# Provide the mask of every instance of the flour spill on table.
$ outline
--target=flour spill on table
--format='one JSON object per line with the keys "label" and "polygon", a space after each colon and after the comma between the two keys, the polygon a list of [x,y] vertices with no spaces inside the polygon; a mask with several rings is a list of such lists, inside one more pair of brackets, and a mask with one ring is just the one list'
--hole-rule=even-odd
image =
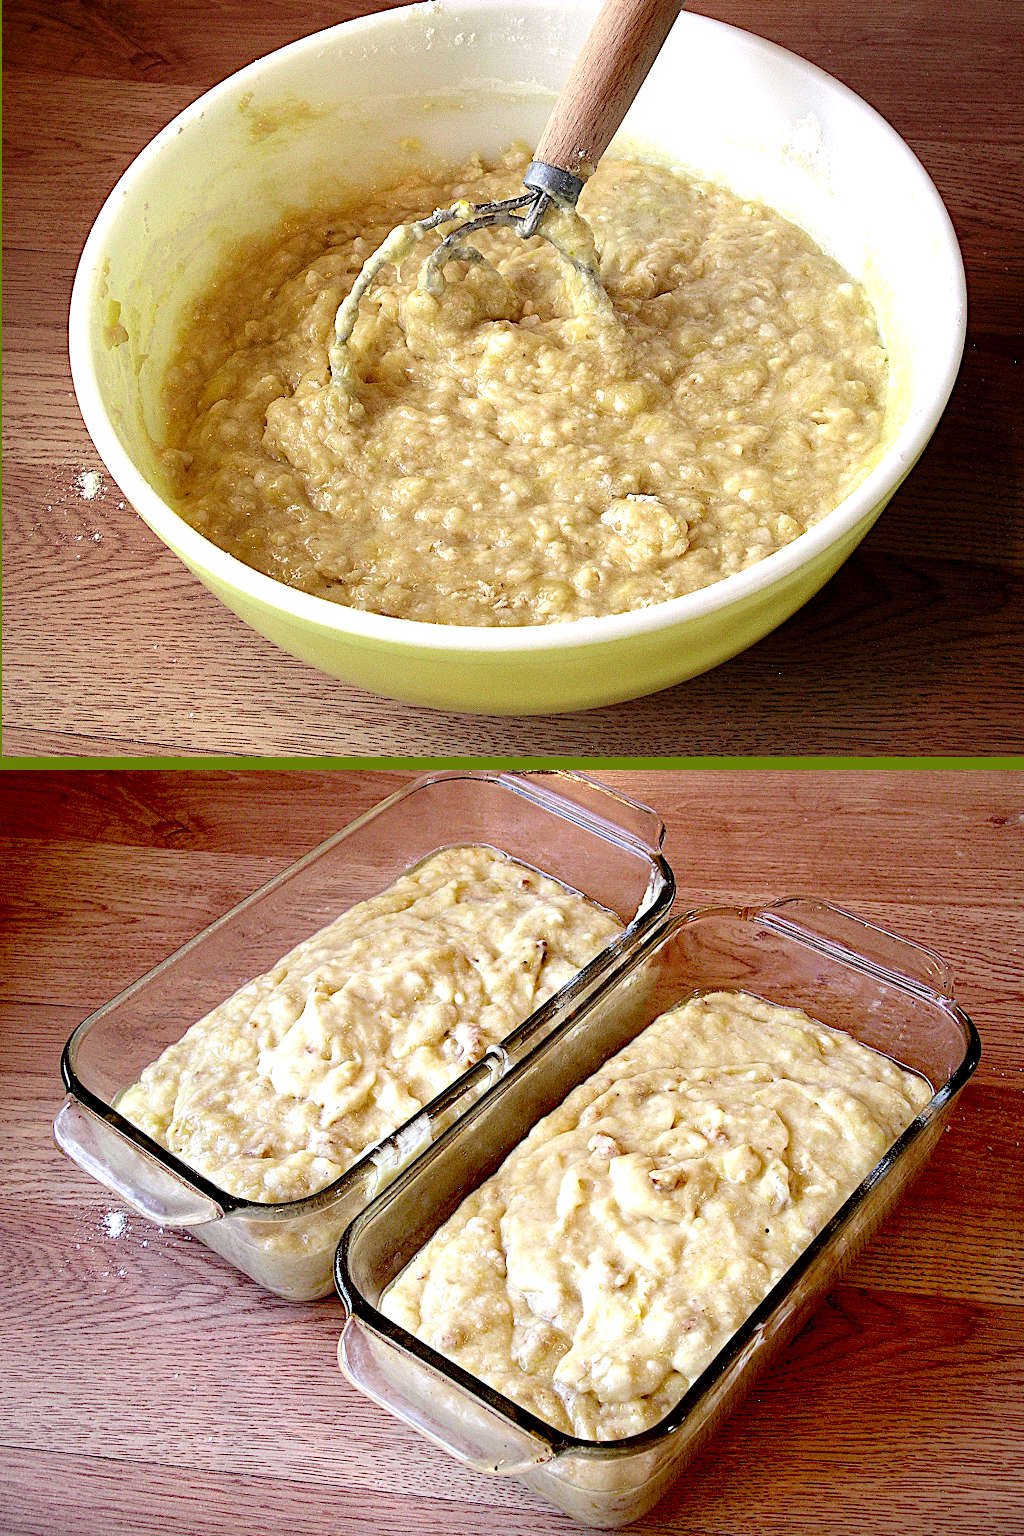
{"label": "flour spill on table", "polygon": [[75,486],[82,499],[90,501],[99,496],[103,488],[103,478],[100,472],[95,470],[82,470],[75,479]]}
{"label": "flour spill on table", "polygon": [[119,1210],[112,1210],[103,1217],[103,1226],[108,1236],[116,1239],[124,1235],[128,1228],[127,1218],[124,1212]]}

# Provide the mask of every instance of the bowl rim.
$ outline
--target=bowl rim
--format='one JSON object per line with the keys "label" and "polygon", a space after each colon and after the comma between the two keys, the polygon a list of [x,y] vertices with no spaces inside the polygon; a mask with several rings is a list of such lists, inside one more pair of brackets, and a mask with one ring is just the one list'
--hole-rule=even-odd
{"label": "bowl rim", "polygon": [[[362,643],[403,649],[485,655],[571,650],[642,637],[708,618],[793,577],[885,505],[922,453],[946,406],[961,364],[966,338],[966,277],[954,226],[931,177],[912,150],[878,111],[844,84],[812,62],[756,34],[706,16],[682,10],[675,25],[712,35],[731,34],[737,45],[797,69],[865,115],[918,181],[934,216],[953,297],[944,366],[937,372],[928,398],[916,404],[878,462],[853,490],[806,532],[750,566],[682,596],[619,613],[521,625],[461,625],[400,618],[355,608],[301,591],[249,566],[194,529],[145,479],[121,443],[106,410],[93,358],[91,319],[97,287],[102,281],[106,240],[134,186],[165,147],[222,100],[238,95],[272,66],[327,47],[339,34],[436,22],[439,16],[465,18],[505,11],[502,0],[424,0],[420,3],[350,19],[299,38],[241,67],[190,103],[147,143],[117,180],[92,225],[74,275],[68,323],[69,361],[79,409],[102,461],[138,516],[197,574],[282,616]],[[519,9],[549,12],[549,0],[520,0]],[[573,9],[589,11],[590,7],[570,0]]]}

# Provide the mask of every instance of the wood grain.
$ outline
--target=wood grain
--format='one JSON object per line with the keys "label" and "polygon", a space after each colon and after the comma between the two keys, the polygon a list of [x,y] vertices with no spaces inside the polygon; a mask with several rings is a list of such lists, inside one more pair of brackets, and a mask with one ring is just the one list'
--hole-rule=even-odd
{"label": "wood grain", "polygon": [[605,151],[646,78],[678,14],[680,0],[605,0],[561,91],[535,150],[537,161],[556,166],[586,180]]}
{"label": "wood grain", "polygon": [[[647,700],[564,716],[475,718],[395,704],[325,678],[248,630],[196,582],[136,517],[101,466],[77,412],[66,359],[66,315],[74,268],[89,226],[116,177],[170,117],[225,74],[314,28],[375,8],[379,0],[342,0],[312,14],[296,0],[253,7],[239,0],[142,6],[130,0],[10,0],[5,19],[4,752],[49,755],[481,754],[996,753],[1019,751],[1024,737],[1024,538],[1019,340],[1024,301],[1024,211],[1019,172],[1024,140],[1019,80],[1024,64],[1021,0],[983,0],[971,7],[969,27],[955,29],[940,0],[908,0],[896,8],[865,0],[834,8],[797,0],[714,0],[701,10],[790,47],[840,78],[884,113],[921,158],[950,209],[968,270],[970,313],[967,353],[950,404],[931,445],[868,539],[823,592],[773,635],[714,672]],[[92,469],[104,473],[99,497],[85,501],[78,477]]]}
{"label": "wood grain", "polygon": [[[119,1236],[110,1231],[118,1203],[55,1151],[49,1126],[61,1097],[58,1052],[75,1022],[257,885],[408,779],[395,772],[212,772],[6,773],[0,781],[0,853],[5,869],[0,958],[5,984],[0,1049],[0,1126],[3,1382],[0,1404],[0,1528],[14,1536],[197,1536],[407,1536],[488,1536],[501,1524],[519,1536],[553,1536],[575,1528],[516,1484],[463,1470],[347,1387],[334,1362],[340,1311],[331,1301],[296,1307],[263,1293],[195,1241],[129,1216]],[[656,807],[667,825],[666,852],[677,874],[680,907],[815,892],[939,950],[953,966],[959,999],[981,1030],[984,1058],[928,1168],[837,1290],[667,1498],[634,1529],[643,1536],[908,1536],[919,1531],[1018,1536],[1024,1504],[1024,962],[1024,781],[1019,773],[643,772],[602,773],[604,779]]]}

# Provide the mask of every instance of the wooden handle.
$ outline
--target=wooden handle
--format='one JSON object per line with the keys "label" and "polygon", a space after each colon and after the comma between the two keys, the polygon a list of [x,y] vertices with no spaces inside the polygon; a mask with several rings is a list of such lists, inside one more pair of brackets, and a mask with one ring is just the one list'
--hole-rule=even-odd
{"label": "wooden handle", "polygon": [[584,180],[591,174],[639,90],[661,48],[681,7],[681,0],[606,0],[577,58],[535,152],[534,160],[561,168]]}

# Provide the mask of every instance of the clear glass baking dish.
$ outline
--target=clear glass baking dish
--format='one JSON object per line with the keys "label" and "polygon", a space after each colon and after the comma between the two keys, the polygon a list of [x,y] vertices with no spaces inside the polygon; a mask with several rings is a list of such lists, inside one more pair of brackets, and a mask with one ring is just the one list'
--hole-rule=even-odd
{"label": "clear glass baking dish", "polygon": [[[654,811],[583,776],[559,772],[527,773],[442,771],[417,778],[288,868],[79,1025],[64,1048],[61,1069],[68,1095],[53,1124],[56,1141],[78,1164],[140,1214],[163,1227],[186,1228],[266,1288],[288,1299],[307,1300],[332,1293],[334,1249],[345,1225],[393,1175],[593,991],[600,978],[623,961],[654,926],[663,924],[674,897],[674,878],[660,851],[665,829]],[[496,848],[575,889],[622,919],[623,933],[477,1064],[326,1188],[306,1198],[277,1204],[256,1203],[228,1195],[119,1115],[116,1097],[165,1047],[245,982],[267,970],[290,948],[357,902],[376,894],[425,857],[445,847],[476,843]]]}
{"label": "clear glass baking dish", "polygon": [[[405,1171],[347,1230],[337,1250],[336,1283],[347,1314],[338,1360],[346,1376],[371,1398],[477,1471],[517,1476],[577,1521],[604,1528],[628,1524],[651,1508],[749,1386],[757,1370],[793,1336],[925,1161],[936,1142],[953,1100],[977,1066],[981,1046],[974,1026],[952,999],[952,977],[939,957],[823,902],[790,899],[762,907],[706,909],[684,916],[644,943],[632,961],[486,1095],[413,1166]],[[383,1315],[377,1306],[386,1287],[466,1195],[494,1171],[517,1142],[573,1088],[667,1008],[698,992],[741,989],[803,1010],[920,1072],[935,1090],[927,1105],[660,1424],[628,1439],[596,1443],[559,1432],[464,1372]]]}

